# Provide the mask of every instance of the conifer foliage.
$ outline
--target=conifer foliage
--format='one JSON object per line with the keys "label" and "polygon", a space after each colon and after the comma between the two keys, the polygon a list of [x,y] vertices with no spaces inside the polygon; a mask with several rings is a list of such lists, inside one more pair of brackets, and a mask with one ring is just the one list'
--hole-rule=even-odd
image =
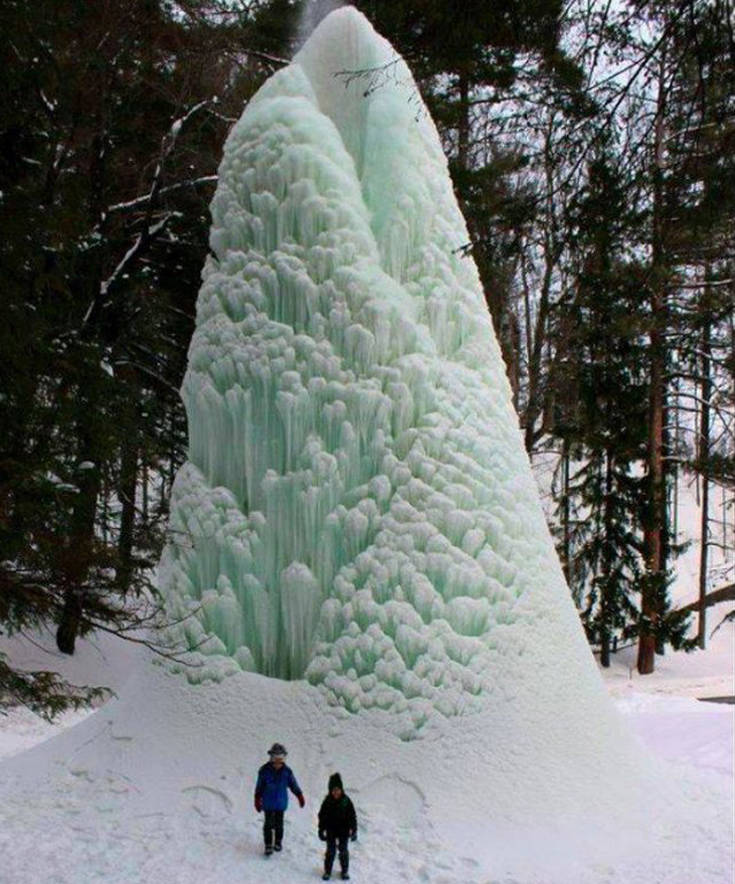
{"label": "conifer foliage", "polygon": [[[262,77],[258,64],[238,50],[246,26],[199,3],[177,13],[165,3],[137,0],[127,4],[12,0],[0,10],[5,87],[0,98],[0,213],[3,233],[0,250],[4,321],[0,326],[0,628],[7,634],[46,626],[55,631],[59,650],[73,654],[76,638],[97,627],[127,634],[142,621],[140,603],[151,604],[150,573],[160,551],[171,480],[185,447],[185,424],[178,396],[208,233],[207,204],[213,190],[223,138],[245,99]],[[0,672],[0,700],[20,700],[51,712],[90,694],[63,688],[53,677],[14,672],[5,661]]]}
{"label": "conifer foliage", "polygon": [[637,621],[636,593],[640,591],[642,576],[640,529],[644,504],[643,481],[635,468],[645,450],[646,382],[643,366],[643,325],[637,306],[643,268],[626,257],[626,238],[636,219],[626,205],[625,177],[612,150],[604,149],[588,164],[586,184],[568,214],[575,243],[574,284],[559,307],[559,324],[567,336],[561,343],[565,354],[564,395],[565,409],[556,416],[555,430],[562,441],[571,472],[558,502],[571,516],[567,549],[568,580],[581,609],[582,620],[591,642],[600,647],[602,665],[609,666],[611,648]]}

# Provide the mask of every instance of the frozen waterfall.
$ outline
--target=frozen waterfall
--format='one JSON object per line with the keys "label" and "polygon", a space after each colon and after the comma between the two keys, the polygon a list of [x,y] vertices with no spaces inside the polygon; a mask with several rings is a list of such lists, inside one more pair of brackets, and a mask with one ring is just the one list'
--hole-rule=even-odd
{"label": "frozen waterfall", "polygon": [[167,608],[198,667],[188,671],[190,679],[217,679],[240,668],[284,679],[305,678],[346,710],[383,709],[407,739],[429,722],[509,701],[525,678],[575,684],[575,697],[603,695],[549,536],[511,402],[509,386],[474,262],[460,249],[468,240],[437,134],[405,64],[354,8],[329,14],[290,64],[262,86],[228,137],[212,207],[211,256],[204,269],[183,394],[189,423],[190,457],[176,479],[171,508],[171,541],[162,561],[161,582]]}

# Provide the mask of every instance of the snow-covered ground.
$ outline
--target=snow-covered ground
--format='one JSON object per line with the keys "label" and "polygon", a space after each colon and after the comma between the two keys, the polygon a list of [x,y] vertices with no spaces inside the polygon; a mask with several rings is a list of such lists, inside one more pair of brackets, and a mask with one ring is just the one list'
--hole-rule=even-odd
{"label": "snow-covered ground", "polygon": [[[323,849],[316,836],[316,814],[330,773],[339,769],[358,810],[361,837],[352,849],[352,878],[391,884],[404,881],[456,884],[733,884],[733,754],[735,707],[696,699],[735,695],[735,624],[729,623],[709,638],[707,650],[658,656],[654,675],[640,677],[635,670],[635,647],[620,650],[602,676],[624,727],[635,735],[647,768],[670,790],[661,802],[653,795],[648,809],[633,794],[607,829],[595,819],[596,806],[580,806],[576,816],[544,807],[519,825],[513,796],[488,777],[482,763],[488,754],[505,752],[511,769],[514,754],[497,732],[501,724],[470,715],[450,734],[406,745],[368,719],[325,710],[310,686],[243,673],[219,684],[192,685],[151,662],[144,648],[103,636],[81,643],[73,659],[57,653],[50,635],[33,642],[1,642],[15,663],[30,669],[54,669],[76,684],[106,684],[120,696],[93,712],[69,713],[50,726],[24,708],[0,717],[0,876],[2,884],[117,882],[121,884],[219,884],[268,880],[281,884],[319,879]],[[285,854],[266,860],[261,855],[261,819],[251,807],[255,775],[269,745],[276,740],[287,743],[290,761],[307,795],[307,807],[288,809]],[[693,492],[683,495],[679,522],[695,542],[679,561],[674,597],[681,604],[696,596],[696,499]],[[665,819],[634,836],[636,826],[623,821],[661,812],[664,802],[679,803],[685,812],[678,826]],[[467,818],[467,810],[484,791],[497,811],[484,818]],[[723,604],[709,611],[710,632],[732,606]],[[468,774],[465,782],[451,781],[458,755]]]}
{"label": "snow-covered ground", "polygon": [[[713,634],[706,651],[657,657],[655,674],[643,677],[635,672],[635,648],[622,648],[602,677],[625,726],[636,736],[652,770],[663,765],[673,792],[687,793],[690,812],[681,829],[658,832],[656,847],[630,842],[630,829],[593,834],[584,819],[512,822],[512,798],[497,796],[498,815],[467,821],[460,791],[466,790],[468,806],[478,790],[494,788],[480,773],[482,757],[498,744],[492,729],[470,717],[459,736],[423,741],[419,753],[367,722],[359,726],[337,712],[326,714],[308,685],[243,673],[218,685],[193,685],[150,663],[145,649],[104,636],[81,642],[73,659],[56,653],[51,635],[34,642],[2,642],[14,661],[30,669],[53,668],[75,683],[108,685],[120,696],[93,712],[68,713],[51,726],[23,708],[0,717],[0,880],[5,884],[115,882],[119,884],[214,884],[268,880],[281,884],[319,879],[322,846],[316,836],[316,813],[330,773],[339,769],[357,806],[361,837],[352,849],[352,879],[388,883],[410,881],[455,884],[733,884],[733,755],[735,707],[695,699],[734,695],[735,624],[729,622]],[[285,742],[308,801],[305,811],[294,805],[288,810],[285,854],[266,860],[261,855],[261,820],[251,807],[256,771],[274,739]],[[679,563],[678,600],[683,603],[695,598],[696,542]],[[468,778],[458,791],[448,782],[445,802],[440,801],[448,753],[464,755]],[[682,519],[696,540],[696,500],[692,494],[684,498]],[[725,603],[709,611],[711,630],[731,607]],[[653,860],[668,844],[668,863]],[[645,811],[632,802],[622,813]]]}
{"label": "snow-covered ground", "polygon": [[[661,869],[646,864],[656,854],[643,843],[616,844],[614,832],[559,819],[532,820],[520,828],[507,811],[513,797],[497,796],[503,811],[491,819],[465,819],[464,791],[469,808],[477,791],[494,788],[477,773],[494,740],[477,717],[469,716],[463,735],[405,744],[367,720],[359,726],[343,712],[325,712],[313,688],[302,682],[282,682],[246,672],[217,684],[195,686],[148,661],[144,650],[103,638],[93,644],[83,642],[77,658],[45,660],[39,648],[25,649],[29,664],[55,665],[75,680],[113,685],[120,695],[90,715],[72,714],[52,726],[19,709],[0,719],[0,765],[2,880],[6,884],[104,882],[174,884],[269,880],[281,884],[318,878],[322,847],[316,836],[316,814],[330,773],[339,769],[357,806],[361,836],[352,849],[352,878],[357,881],[504,884],[604,882],[608,884],[732,884],[732,838],[733,760],[733,707],[694,700],[698,683],[704,695],[732,690],[733,624],[720,629],[707,652],[664,657],[656,674],[645,679],[629,673],[623,650],[605,677],[617,710],[650,753],[651,767],[666,763],[673,791],[687,791],[693,812],[686,824],[701,835],[702,848],[696,855],[675,830],[661,831],[656,838],[668,845],[668,863]],[[266,860],[261,856],[261,820],[251,807],[256,772],[273,740],[283,741],[309,802],[302,812],[294,802],[287,813],[285,854]],[[466,756],[467,782],[459,784],[444,781],[448,751]],[[445,793],[447,803],[436,803],[435,795]],[[429,795],[427,784],[441,787]],[[620,809],[635,815],[642,808]]]}
{"label": "snow-covered ground", "polygon": [[[114,882],[200,884],[267,879],[279,884],[318,879],[322,847],[316,836],[315,816],[330,772],[340,770],[357,807],[362,831],[352,850],[352,879],[384,882],[415,881],[480,884],[582,884],[733,884],[733,755],[735,706],[697,700],[734,694],[735,623],[717,630],[704,652],[673,653],[657,658],[655,674],[641,678],[635,670],[635,647],[620,650],[603,677],[615,707],[655,766],[665,763],[670,782],[693,795],[690,828],[704,843],[698,855],[691,855],[692,837],[678,841],[670,831],[670,861],[665,868],[653,867],[645,845],[609,843],[609,853],[590,860],[588,828],[551,819],[546,829],[530,819],[527,827],[510,826],[506,813],[487,820],[467,821],[451,787],[444,806],[430,806],[425,785],[440,778],[445,749],[441,739],[425,742],[420,761],[394,738],[366,725],[358,730],[337,714],[325,715],[304,682],[283,682],[245,673],[220,685],[194,686],[150,663],[144,648],[104,636],[81,642],[73,659],[56,653],[50,634],[36,642],[2,642],[17,664],[57,670],[74,683],[110,685],[120,696],[93,712],[69,713],[50,725],[23,708],[0,717],[0,763],[2,884]],[[261,855],[260,819],[251,804],[256,772],[273,740],[285,741],[308,800],[306,810],[288,809],[285,853],[266,861]],[[474,777],[481,754],[492,750],[493,738],[468,722],[465,737],[454,738],[454,752],[466,755],[468,795],[492,785]],[[681,562],[676,586],[681,603],[694,598],[696,543]],[[692,495],[684,498],[683,522],[696,525],[696,502]],[[712,629],[729,609],[727,603],[709,611]]]}
{"label": "snow-covered ground", "polygon": [[[319,879],[322,846],[316,836],[316,813],[330,773],[339,769],[357,806],[361,837],[352,849],[352,879],[388,883],[409,881],[461,884],[733,884],[733,755],[735,707],[696,699],[735,695],[735,624],[729,622],[709,638],[707,650],[658,656],[654,675],[642,677],[635,671],[635,647],[621,649],[602,676],[623,724],[635,735],[651,769],[664,768],[673,795],[686,793],[690,814],[679,830],[662,827],[651,845],[631,842],[630,827],[593,834],[584,817],[587,807],[577,820],[512,821],[512,796],[497,796],[498,813],[486,819],[466,820],[461,791],[466,790],[468,806],[477,791],[494,789],[480,771],[483,754],[495,751],[496,734],[472,717],[451,740],[425,740],[418,753],[367,722],[358,726],[338,712],[326,714],[309,686],[243,673],[218,685],[193,685],[150,663],[145,649],[104,636],[81,642],[73,659],[56,653],[50,634],[34,642],[2,642],[14,661],[30,669],[55,669],[76,684],[106,684],[120,695],[93,712],[68,713],[51,726],[23,708],[0,717],[0,880],[5,884],[115,882],[119,884],[218,884],[267,880],[280,884]],[[256,771],[274,739],[285,742],[308,800],[306,810],[288,809],[285,854],[266,860],[261,855],[261,820],[251,807]],[[674,595],[680,604],[696,596],[696,498],[692,491],[683,495],[679,522],[695,542],[679,561]],[[458,792],[450,782],[440,801],[449,752],[462,755],[468,776]],[[724,603],[709,611],[709,632],[732,607]],[[633,798],[622,814],[645,812]],[[661,844],[667,849],[667,863],[660,865]]]}

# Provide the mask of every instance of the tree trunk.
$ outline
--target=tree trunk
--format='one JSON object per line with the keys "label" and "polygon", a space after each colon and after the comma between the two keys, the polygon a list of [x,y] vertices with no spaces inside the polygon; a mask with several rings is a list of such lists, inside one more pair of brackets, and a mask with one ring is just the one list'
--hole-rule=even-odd
{"label": "tree trunk", "polygon": [[466,73],[462,72],[459,76],[458,83],[459,98],[457,162],[459,166],[463,171],[469,169],[469,155],[470,133],[471,126],[470,119],[469,88],[469,82]]}
{"label": "tree trunk", "polygon": [[568,586],[572,588],[571,558],[570,500],[569,487],[569,445],[566,438],[563,443],[561,464],[562,482],[562,514],[563,544],[562,565],[565,578]]}
{"label": "tree trunk", "polygon": [[664,47],[661,55],[654,143],[652,226],[652,238],[650,295],[648,447],[647,456],[648,491],[648,511],[644,533],[647,575],[641,601],[641,628],[639,638],[637,668],[640,675],[654,672],[656,646],[655,627],[659,614],[658,582],[666,569],[663,530],[666,500],[663,457],[664,429],[666,345],[665,341],[666,319],[666,285],[663,246],[663,184],[665,139],[664,124],[666,108]]}
{"label": "tree trunk", "polygon": [[[662,618],[665,614],[667,603],[666,596],[667,588],[664,576],[667,572],[671,551],[671,535],[669,490],[671,485],[672,461],[668,456],[671,451],[671,435],[669,427],[669,420],[670,410],[668,398],[668,390],[665,385],[662,391],[663,398],[661,418],[661,478],[660,497],[658,502],[660,507],[658,521],[660,532],[660,557],[659,572],[662,577],[661,581],[657,584],[657,594],[655,602],[657,618]],[[656,638],[656,655],[664,656],[665,651],[665,637],[659,633]]]}
{"label": "tree trunk", "polygon": [[[81,346],[76,355],[80,360],[76,394],[77,411],[76,422],[79,444],[77,456],[77,494],[71,518],[68,547],[65,552],[63,581],[65,597],[56,635],[57,645],[61,653],[73,654],[82,623],[85,591],[95,554],[96,509],[101,487],[103,455],[100,449],[100,433],[95,424],[102,412],[97,374],[99,370],[97,364],[89,359],[86,349],[95,339],[92,322],[83,322],[79,337]],[[89,184],[87,212],[91,230],[103,218],[103,197],[106,180],[107,140],[104,125],[106,106],[105,100],[107,81],[102,76],[95,94],[95,105],[86,112],[95,127],[90,146],[90,158],[86,173]],[[102,277],[102,250],[95,250],[88,264],[81,260],[76,269],[78,290],[87,296],[91,303],[98,304]]]}
{"label": "tree trunk", "polygon": [[120,418],[124,431],[122,436],[120,452],[120,471],[118,492],[122,507],[117,548],[118,558],[116,573],[116,586],[123,595],[129,591],[134,568],[132,561],[139,451],[139,437],[137,399],[137,379],[135,370],[128,365],[121,368],[120,375],[127,389]]}
{"label": "tree trunk", "polygon": [[611,663],[611,644],[609,632],[604,628],[601,632],[600,660],[601,666],[605,668],[609,668]]}
{"label": "tree trunk", "polygon": [[76,588],[69,587],[66,592],[63,606],[56,633],[56,641],[58,650],[64,654],[73,655],[75,650],[75,642],[80,630],[80,626],[83,613],[83,604],[81,594]]}
{"label": "tree trunk", "polygon": [[[100,466],[91,434],[86,431],[87,427],[80,427],[80,448],[77,461],[78,467],[91,462],[92,468],[78,469],[78,489],[71,519],[71,528],[63,561],[64,574],[61,582],[64,586],[64,600],[56,634],[57,647],[62,653],[73,655],[75,648],[75,641],[80,632],[83,617],[85,588],[94,556],[94,538],[97,502],[101,485]],[[82,406],[83,411],[92,405],[86,401]]]}
{"label": "tree trunk", "polygon": [[612,507],[612,454],[607,450],[605,457],[606,466],[605,479],[604,528],[604,538],[602,572],[603,579],[600,602],[601,612],[601,665],[606,668],[610,666],[611,621],[611,612],[614,608],[614,601],[610,598],[611,588],[613,516]]}
{"label": "tree trunk", "polygon": [[711,328],[709,321],[705,320],[702,333],[701,378],[701,404],[698,461],[702,478],[702,488],[700,534],[699,592],[698,629],[697,635],[699,647],[704,650],[706,646],[706,605],[708,560],[709,494],[708,466],[710,451],[710,400],[712,389],[710,370]]}
{"label": "tree trunk", "polygon": [[659,616],[660,601],[658,597],[657,582],[666,571],[663,537],[663,522],[665,518],[665,491],[663,461],[663,427],[665,396],[664,389],[664,375],[665,357],[662,324],[664,308],[664,298],[661,286],[655,283],[652,299],[652,327],[650,337],[651,358],[650,362],[649,425],[647,461],[648,471],[648,514],[645,532],[646,568],[650,579],[645,583],[641,605],[642,625],[640,634],[637,667],[640,674],[649,674],[654,672],[656,644],[653,628]]}
{"label": "tree trunk", "polygon": [[137,428],[131,425],[129,431],[125,434],[122,445],[120,471],[120,482],[119,493],[122,506],[119,538],[118,539],[118,564],[116,578],[117,587],[123,595],[129,590],[133,571],[132,559],[137,479],[138,451],[137,440]]}
{"label": "tree trunk", "polygon": [[724,601],[731,601],[735,600],[735,583],[731,583],[706,594],[704,599],[699,599],[677,609],[675,613],[681,613],[698,610],[702,602],[706,608],[720,603]]}
{"label": "tree trunk", "polygon": [[141,463],[142,485],[142,511],[141,515],[144,528],[147,532],[148,526],[149,507],[148,470],[148,465],[145,459]]}
{"label": "tree trunk", "polygon": [[[523,420],[525,427],[524,443],[527,451],[531,453],[538,437],[536,422],[542,411],[542,387],[543,363],[542,356],[547,339],[548,321],[551,305],[551,292],[554,270],[558,260],[559,250],[555,214],[555,159],[552,147],[553,137],[553,117],[547,127],[544,149],[544,166],[546,189],[546,211],[544,229],[544,269],[543,280],[539,290],[536,320],[534,327],[532,344],[528,349],[528,393],[526,411]],[[530,315],[527,315],[527,324],[530,324]]]}

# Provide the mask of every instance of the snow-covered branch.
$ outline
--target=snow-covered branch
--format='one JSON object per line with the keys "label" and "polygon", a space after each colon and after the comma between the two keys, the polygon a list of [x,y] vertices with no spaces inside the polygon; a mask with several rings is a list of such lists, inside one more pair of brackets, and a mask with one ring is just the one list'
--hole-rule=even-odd
{"label": "snow-covered branch", "polygon": [[726,278],[728,279],[716,280],[706,280],[687,282],[675,282],[671,284],[671,287],[675,289],[691,289],[695,290],[725,286],[731,286],[735,282],[735,278]]}
{"label": "snow-covered branch", "polygon": [[[100,283],[99,295],[105,299],[110,289],[122,275],[125,269],[143,249],[144,245],[154,238],[177,213],[169,212],[161,219],[141,233],[137,235],[135,241],[125,254],[109,277]],[[84,317],[83,324],[88,323],[95,306],[98,302],[96,297],[91,303]]]}
{"label": "snow-covered branch", "polygon": [[[165,195],[190,187],[195,188],[202,185],[215,184],[218,179],[218,175],[214,174],[184,181],[161,188],[158,192],[159,197]],[[104,213],[108,216],[114,213],[119,212],[126,211],[144,206],[150,202],[152,195],[150,191],[146,194],[128,201],[122,202],[109,206]]]}

